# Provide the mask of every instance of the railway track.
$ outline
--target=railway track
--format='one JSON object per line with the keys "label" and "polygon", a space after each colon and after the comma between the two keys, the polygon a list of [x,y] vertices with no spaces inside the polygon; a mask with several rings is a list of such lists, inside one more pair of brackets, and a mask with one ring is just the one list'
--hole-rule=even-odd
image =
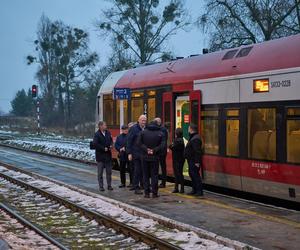
{"label": "railway track", "polygon": [[111,249],[180,249],[180,248],[166,241],[127,225],[107,216],[88,209],[72,202],[66,199],[2,172],[0,175],[0,186],[1,190],[0,199],[3,203],[9,204],[11,212],[12,210],[20,216],[24,218],[24,224],[26,220],[36,227],[36,231],[44,237],[49,237],[49,241],[53,239],[52,243],[63,249],[75,248],[78,249],[95,249],[101,247],[107,247]]}
{"label": "railway track", "polygon": [[[15,238],[15,242],[11,244],[14,248],[16,244],[21,244],[19,245],[25,244],[22,242],[16,243],[24,235],[28,235],[34,232],[40,236],[35,238],[28,247],[38,249],[67,249],[61,244],[49,235],[44,232],[34,225],[29,221],[14,211],[6,205],[0,201],[0,219],[1,223],[0,224],[3,229],[7,232],[13,233]],[[41,242],[41,238],[44,239],[44,242]],[[21,223],[24,226],[20,226]],[[12,247],[11,245],[6,247]]]}
{"label": "railway track", "polygon": [[24,249],[22,250],[31,249],[35,249],[40,250],[46,249],[50,250],[65,249],[63,246],[54,239],[40,230],[27,220],[12,210],[1,202],[0,203],[0,250],[13,249]]}

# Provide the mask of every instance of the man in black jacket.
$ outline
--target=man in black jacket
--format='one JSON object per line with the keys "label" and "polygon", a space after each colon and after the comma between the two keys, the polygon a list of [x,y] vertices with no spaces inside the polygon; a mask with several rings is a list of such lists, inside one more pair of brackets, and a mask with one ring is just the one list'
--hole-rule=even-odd
{"label": "man in black jacket", "polygon": [[156,121],[152,121],[146,128],[145,130],[141,132],[138,145],[139,145],[142,151],[142,158],[143,174],[145,198],[149,198],[150,189],[149,172],[151,175],[151,179],[152,197],[157,199],[158,195],[158,177],[159,163],[159,159],[161,152],[165,147],[166,142],[165,137],[161,129],[158,125]]}
{"label": "man in black jacket", "polygon": [[145,115],[141,115],[138,120],[138,123],[137,123],[130,128],[127,138],[127,146],[128,160],[133,162],[133,167],[134,171],[133,178],[133,189],[135,190],[135,194],[142,194],[141,188],[140,188],[139,184],[142,183],[143,179],[142,165],[141,158],[141,149],[138,144],[138,139],[140,134],[144,129],[146,125],[147,119]]}
{"label": "man in black jacket", "polygon": [[190,124],[189,128],[189,132],[190,136],[184,152],[185,158],[187,159],[189,168],[189,175],[192,181],[192,186],[193,190],[188,194],[199,196],[203,196],[203,191],[202,182],[199,171],[200,171],[202,159],[202,142],[200,137],[198,133],[197,134],[198,129],[196,125],[192,124]]}
{"label": "man in black jacket", "polygon": [[130,170],[129,171],[130,181],[130,186],[132,183],[132,176],[130,172],[131,170],[129,167],[128,161],[128,157],[126,152],[127,136],[128,132],[128,128],[126,125],[122,125],[121,129],[121,133],[116,139],[115,144],[115,148],[118,152],[119,153],[120,167],[120,173],[121,185],[118,187],[123,188],[126,186],[126,169]]}
{"label": "man in black jacket", "polygon": [[106,175],[108,190],[113,190],[112,185],[111,187],[112,163],[112,157],[111,150],[113,143],[113,141],[110,133],[107,129],[106,123],[103,121],[99,121],[98,126],[99,130],[95,133],[93,141],[94,145],[96,149],[96,158],[98,170],[98,176],[99,190],[101,191],[105,191],[103,184],[103,173],[104,167],[106,170]]}
{"label": "man in black jacket", "polygon": [[162,180],[159,186],[160,188],[164,188],[166,187],[167,171],[166,163],[167,151],[168,132],[167,128],[164,126],[162,124],[161,118],[158,117],[154,119],[160,128],[165,138],[164,139],[166,142],[165,146],[161,151],[160,158],[159,156],[159,161],[161,169],[161,178]]}

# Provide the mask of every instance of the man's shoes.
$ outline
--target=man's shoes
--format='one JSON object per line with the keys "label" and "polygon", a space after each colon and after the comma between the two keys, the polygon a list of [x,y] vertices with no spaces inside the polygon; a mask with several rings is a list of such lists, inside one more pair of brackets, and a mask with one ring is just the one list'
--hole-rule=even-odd
{"label": "man's shoes", "polygon": [[136,189],[132,186],[129,190],[132,191]]}
{"label": "man's shoes", "polygon": [[126,185],[122,184],[118,187],[121,188],[125,188],[125,186]]}
{"label": "man's shoes", "polygon": [[180,192],[181,193],[183,194],[184,193],[184,189],[181,189]]}
{"label": "man's shoes", "polygon": [[159,188],[165,188],[166,187],[165,183],[160,183]]}
{"label": "man's shoes", "polygon": [[152,194],[152,198],[158,198],[160,196],[157,194]]}
{"label": "man's shoes", "polygon": [[112,191],[114,189],[110,186],[109,185],[108,190]]}
{"label": "man's shoes", "polygon": [[197,193],[194,191],[192,191],[186,194],[190,195],[195,195]]}
{"label": "man's shoes", "polygon": [[130,188],[134,187],[133,186],[131,183],[126,187]]}
{"label": "man's shoes", "polygon": [[99,190],[100,191],[102,192],[106,190],[102,187],[100,187]]}
{"label": "man's shoes", "polygon": [[174,193],[179,193],[179,190],[177,189],[175,189],[171,192]]}
{"label": "man's shoes", "polygon": [[203,193],[201,192],[197,193],[195,193],[194,196],[201,197],[203,197]]}
{"label": "man's shoes", "polygon": [[150,198],[150,195],[149,194],[145,194],[144,197],[145,198]]}
{"label": "man's shoes", "polygon": [[142,195],[143,193],[141,190],[137,189],[137,191],[136,189],[134,193],[138,195]]}

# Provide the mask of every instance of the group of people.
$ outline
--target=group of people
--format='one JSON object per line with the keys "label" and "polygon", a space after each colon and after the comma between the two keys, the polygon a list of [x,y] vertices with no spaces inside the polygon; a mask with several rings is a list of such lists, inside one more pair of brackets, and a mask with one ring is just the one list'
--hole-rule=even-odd
{"label": "group of people", "polygon": [[[94,148],[96,152],[96,158],[98,170],[99,191],[105,191],[103,181],[103,171],[106,170],[107,190],[113,190],[111,177],[112,173],[112,151],[113,146],[117,150],[120,164],[120,175],[121,183],[120,188],[126,188],[126,169],[129,173],[129,179],[130,183],[128,186],[136,195],[143,194],[145,198],[150,198],[150,192],[153,198],[159,198],[158,189],[166,187],[167,174],[166,171],[166,160],[168,149],[168,132],[167,127],[163,126],[160,118],[156,118],[147,124],[147,116],[141,115],[136,123],[130,123],[121,127],[121,134],[117,137],[114,146],[112,137],[104,121],[100,121],[98,124],[99,129],[95,134],[93,141]],[[173,153],[173,168],[175,179],[174,193],[184,193],[184,185],[183,168],[186,159],[188,163],[189,175],[192,181],[192,191],[188,194],[199,196],[203,196],[202,182],[200,173],[202,154],[202,142],[199,135],[197,126],[190,124],[189,129],[189,139],[186,147],[183,138],[183,132],[181,128],[175,129],[175,137],[169,148]],[[158,186],[159,166],[161,166],[161,182]]]}

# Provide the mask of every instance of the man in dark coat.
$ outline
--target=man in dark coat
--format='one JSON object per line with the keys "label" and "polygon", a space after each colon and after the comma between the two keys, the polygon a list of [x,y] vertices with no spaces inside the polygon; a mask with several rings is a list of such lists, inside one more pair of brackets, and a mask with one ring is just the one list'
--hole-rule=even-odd
{"label": "man in dark coat", "polygon": [[105,191],[103,184],[103,173],[104,167],[106,170],[106,178],[107,182],[108,190],[113,190],[112,185],[111,187],[112,180],[111,182],[112,168],[112,157],[111,150],[113,143],[113,141],[110,133],[107,129],[106,123],[104,121],[100,121],[98,124],[99,130],[95,133],[93,141],[96,151],[96,158],[98,170],[98,176],[99,190],[101,191]]}
{"label": "man in dark coat", "polygon": [[180,193],[184,193],[184,182],[183,169],[185,160],[184,155],[184,151],[185,147],[183,137],[183,132],[182,128],[177,128],[175,131],[175,137],[173,142],[169,147],[172,151],[173,170],[175,178],[175,186],[173,192],[174,193],[178,193],[179,191],[178,186],[181,185]]}
{"label": "man in dark coat", "polygon": [[203,191],[202,182],[199,171],[200,171],[202,160],[202,142],[200,137],[198,133],[197,134],[198,129],[196,125],[192,124],[190,124],[189,129],[189,134],[190,136],[184,152],[185,158],[187,159],[189,168],[189,175],[192,181],[192,190],[193,191],[188,194],[199,196],[203,196]]}
{"label": "man in dark coat", "polygon": [[158,125],[156,121],[152,121],[146,128],[145,130],[141,132],[139,139],[139,145],[142,150],[142,158],[143,174],[144,186],[145,198],[149,198],[150,189],[149,172],[151,176],[151,181],[152,197],[157,199],[158,195],[158,179],[159,163],[159,159],[162,150],[164,150],[166,142],[165,137],[161,129]]}
{"label": "man in dark coat", "polygon": [[124,124],[121,128],[121,134],[116,138],[115,147],[119,154],[120,166],[120,173],[121,185],[118,187],[123,188],[126,186],[126,169],[128,169],[129,171],[130,181],[130,185],[132,182],[130,170],[128,162],[128,156],[126,152],[127,137],[128,131],[128,127],[125,125]]}
{"label": "man in dark coat", "polygon": [[144,129],[146,125],[147,119],[145,115],[141,115],[138,120],[138,123],[137,123],[130,128],[127,139],[127,146],[128,160],[133,162],[133,167],[134,171],[133,180],[133,189],[135,190],[135,194],[142,194],[141,188],[140,188],[139,184],[143,182],[143,176],[142,167],[141,156],[142,152],[140,147],[138,144],[138,139],[140,134]]}
{"label": "man in dark coat", "polygon": [[159,161],[161,169],[161,178],[162,180],[160,185],[159,186],[160,188],[164,188],[166,187],[167,171],[166,161],[167,153],[167,147],[168,135],[168,131],[166,127],[162,125],[162,123],[161,118],[158,117],[154,119],[160,128],[164,136],[164,141],[165,139],[166,143],[164,147],[161,151],[160,158],[159,156]]}

